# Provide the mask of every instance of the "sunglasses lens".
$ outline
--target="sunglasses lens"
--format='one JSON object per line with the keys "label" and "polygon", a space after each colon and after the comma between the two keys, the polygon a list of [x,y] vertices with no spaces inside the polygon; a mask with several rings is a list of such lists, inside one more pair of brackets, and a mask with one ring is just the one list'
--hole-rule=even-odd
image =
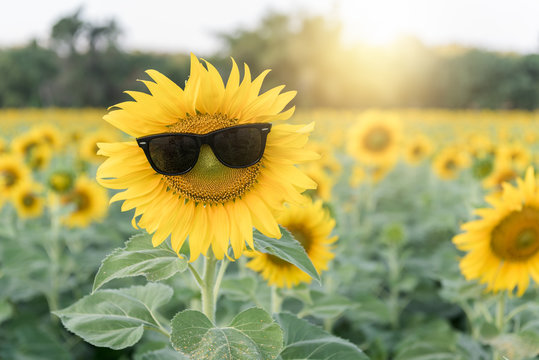
{"label": "sunglasses lens", "polygon": [[180,174],[189,170],[195,165],[198,157],[199,150],[197,142],[192,138],[188,136],[163,136],[152,139],[149,143],[149,150],[150,156],[156,168],[163,172],[171,174]]}
{"label": "sunglasses lens", "polygon": [[215,134],[213,141],[213,145],[215,154],[222,162],[229,166],[236,167],[242,167],[249,166],[257,162],[262,156],[264,148],[263,133],[257,128],[241,127],[239,128],[231,128],[219,133]]}

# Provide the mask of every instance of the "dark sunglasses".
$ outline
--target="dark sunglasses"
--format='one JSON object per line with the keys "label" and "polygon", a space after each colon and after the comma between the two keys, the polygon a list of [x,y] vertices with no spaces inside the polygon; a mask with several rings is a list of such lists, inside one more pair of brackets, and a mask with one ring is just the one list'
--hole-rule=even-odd
{"label": "dark sunglasses", "polygon": [[271,123],[257,123],[240,125],[217,130],[206,134],[178,133],[163,133],[136,138],[138,145],[142,148],[151,166],[156,172],[165,175],[180,175],[188,172],[196,165],[199,155],[201,145],[206,144],[210,146],[214,154],[221,163],[230,168],[245,168],[255,164],[263,157],[267,136],[271,128]]}

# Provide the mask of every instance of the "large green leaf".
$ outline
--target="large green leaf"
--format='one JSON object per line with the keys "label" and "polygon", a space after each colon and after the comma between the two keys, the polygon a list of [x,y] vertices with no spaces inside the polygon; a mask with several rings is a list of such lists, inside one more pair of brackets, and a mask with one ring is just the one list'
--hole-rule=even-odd
{"label": "large green leaf", "polygon": [[165,348],[146,352],[142,354],[135,356],[134,360],[190,360],[189,358],[171,348]]}
{"label": "large green leaf", "polygon": [[360,305],[343,296],[336,294],[326,294],[320,291],[312,290],[310,299],[311,298],[312,302],[305,305],[301,312],[301,317],[309,315],[322,319],[335,318],[340,316],[347,310],[356,308]]}
{"label": "large green leaf", "polygon": [[272,360],[278,355],[282,347],[283,337],[281,328],[273,321],[268,313],[258,308],[251,308],[237,315],[227,327],[216,327],[203,313],[192,310],[187,310],[179,313],[172,319],[172,333],[171,340],[174,348],[194,359],[219,360]]}
{"label": "large green leaf", "polygon": [[275,315],[284,332],[284,337],[285,345],[283,350],[280,355],[283,360],[311,359],[322,360],[359,360],[368,358],[362,351],[353,344],[345,340],[330,334],[316,326],[291,314],[285,313]]}
{"label": "large green leaf", "polygon": [[157,281],[166,279],[178,272],[184,271],[187,267],[187,260],[178,257],[178,255],[170,246],[167,241],[156,247],[152,247],[151,236],[147,234],[139,234],[130,238],[126,243],[124,248],[114,250],[111,254],[104,259],[94,280],[93,291],[97,290],[104,284],[114,279],[127,277],[144,275],[150,281]]}
{"label": "large green leaf", "polygon": [[150,283],[144,286],[134,286],[129,288],[114,290],[100,290],[81,299],[69,307],[52,313],[59,317],[66,328],[90,343],[96,346],[108,347],[114,349],[122,349],[132,345],[139,341],[145,328],[150,328],[163,332],[167,332],[157,320],[156,309],[169,301],[173,293],[172,288],[162,284]]}
{"label": "large green leaf", "polygon": [[283,236],[279,239],[275,239],[265,236],[257,230],[254,231],[253,236],[255,250],[273,255],[281,259],[294,265],[315,279],[320,283],[320,277],[314,266],[301,245],[292,235],[288,230],[281,226],[279,227]]}

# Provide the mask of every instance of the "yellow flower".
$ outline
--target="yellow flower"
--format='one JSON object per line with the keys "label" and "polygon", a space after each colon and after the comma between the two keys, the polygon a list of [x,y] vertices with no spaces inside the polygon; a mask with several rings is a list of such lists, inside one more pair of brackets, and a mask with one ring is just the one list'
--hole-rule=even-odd
{"label": "yellow flower", "polygon": [[402,134],[402,126],[400,120],[394,115],[375,112],[369,112],[359,117],[356,125],[350,130],[350,136],[348,144],[348,149],[349,153],[357,158],[357,160],[363,163],[376,165],[390,163],[394,163],[398,155],[400,141]]}
{"label": "yellow flower", "polygon": [[91,222],[100,220],[106,215],[108,198],[106,190],[85,176],[81,176],[76,181],[72,190],[62,197],[62,203],[66,205],[70,204],[74,206],[74,210],[66,217],[62,220],[68,227],[87,227]]}
{"label": "yellow flower", "polygon": [[[303,190],[316,187],[315,183],[294,166],[299,163],[317,158],[316,154],[303,148],[314,125],[273,124],[268,136],[264,154],[260,162],[245,168],[231,168],[222,164],[207,145],[201,146],[198,162],[188,173],[174,176],[162,175],[153,170],[137,142],[101,143],[99,154],[110,157],[98,168],[97,178],[101,185],[115,189],[128,189],[115,195],[111,201],[124,200],[122,210],[136,209],[133,225],[137,223],[136,217],[142,215],[137,224],[153,235],[153,243],[156,247],[170,235],[173,249],[178,253],[189,235],[190,261],[206,254],[210,246],[217,259],[222,259],[228,251],[229,242],[235,258],[241,257],[246,243],[253,248],[252,230],[253,226],[266,235],[278,239],[281,235],[274,216],[285,201],[300,203],[306,201],[300,194]],[[285,86],[279,86],[259,95],[262,83],[269,70],[252,80],[249,69],[246,65],[242,82],[234,60],[231,73],[225,86],[218,71],[208,62],[204,65],[192,55],[190,76],[183,89],[155,70],[147,70],[148,75],[155,81],[144,81],[151,94],[127,92],[136,101],[127,101],[119,104],[103,119],[130,135],[136,137],[167,132],[204,134],[217,130],[241,124],[274,122],[287,119],[293,114],[294,108],[282,111],[295,95],[294,91],[280,93]]]}
{"label": "yellow flower", "polygon": [[[337,239],[337,236],[330,236],[336,222],[330,216],[328,212],[322,207],[322,201],[311,202],[303,206],[291,206],[284,211],[278,220],[280,224],[288,230],[302,245],[317,271],[320,273],[328,268],[328,263],[335,256],[331,251],[334,243]],[[251,269],[260,273],[263,278],[268,281],[269,285],[274,285],[280,287],[291,287],[303,282],[310,283],[311,279],[307,274],[293,265],[272,255],[263,253],[249,251],[245,254],[252,259],[246,265]]]}
{"label": "yellow flower", "polygon": [[62,145],[62,136],[57,128],[49,124],[44,124],[33,127],[30,132],[37,138],[40,139],[40,142],[49,147],[52,151],[56,151],[61,149]]}
{"label": "yellow flower", "polygon": [[539,284],[539,191],[533,169],[529,167],[526,173],[525,179],[517,179],[517,186],[505,183],[501,197],[487,197],[486,200],[494,207],[475,210],[481,219],[462,224],[462,229],[467,232],[454,236],[453,242],[460,250],[468,252],[460,262],[461,271],[468,280],[477,279],[482,283],[486,283],[489,291],[497,292],[501,290],[506,290],[511,292],[518,286],[518,296],[522,295],[528,287],[530,276]]}
{"label": "yellow flower", "polygon": [[304,171],[317,185],[316,189],[311,190],[306,193],[316,199],[321,199],[326,202],[329,202],[331,199],[331,195],[333,184],[332,180],[324,171],[319,165],[313,165],[303,168]]}
{"label": "yellow flower", "polygon": [[404,157],[406,161],[410,164],[415,165],[419,164],[419,163],[431,154],[433,147],[432,143],[428,137],[422,134],[419,134],[410,140],[409,140],[405,148],[405,152]]}
{"label": "yellow flower", "polygon": [[14,138],[11,143],[11,148],[14,154],[15,154],[26,160],[29,158],[34,148],[38,147],[41,144],[42,140],[36,133],[30,132],[26,132]]}
{"label": "yellow flower", "polygon": [[433,168],[436,174],[442,179],[446,180],[455,179],[458,175],[461,169],[469,165],[469,160],[464,153],[456,148],[445,148],[436,156],[433,162]]}
{"label": "yellow flower", "polygon": [[484,188],[489,189],[493,191],[501,191],[503,183],[510,182],[515,179],[519,176],[519,172],[515,168],[509,161],[496,159],[495,165],[493,170],[490,175],[483,180],[482,184]]}
{"label": "yellow flower", "polygon": [[497,156],[501,161],[507,161],[512,163],[518,168],[522,170],[526,168],[530,164],[531,156],[529,150],[519,143],[513,143],[511,144],[506,144],[502,146],[498,149]]}
{"label": "yellow flower", "polygon": [[101,132],[92,133],[82,138],[82,139],[79,145],[79,154],[81,158],[89,162],[96,163],[100,163],[104,161],[105,157],[98,154],[99,148],[97,145],[99,143],[108,143],[112,142],[117,141],[117,137],[108,132],[100,131]]}
{"label": "yellow flower", "polygon": [[42,170],[48,167],[50,163],[52,157],[52,153],[51,148],[43,143],[41,143],[31,149],[28,155],[27,159],[27,163],[29,167],[33,170]]}
{"label": "yellow flower", "polygon": [[72,188],[74,181],[73,176],[70,172],[64,171],[59,170],[54,172],[49,176],[48,183],[50,188],[55,192],[60,193],[64,193],[68,191]]}
{"label": "yellow flower", "polygon": [[12,200],[18,215],[23,218],[32,218],[40,216],[43,213],[44,203],[42,196],[40,196],[41,188],[39,185],[27,181],[21,184],[13,191]]}
{"label": "yellow flower", "polygon": [[8,154],[0,155],[0,196],[9,197],[14,189],[19,185],[30,178],[30,171],[18,156]]}

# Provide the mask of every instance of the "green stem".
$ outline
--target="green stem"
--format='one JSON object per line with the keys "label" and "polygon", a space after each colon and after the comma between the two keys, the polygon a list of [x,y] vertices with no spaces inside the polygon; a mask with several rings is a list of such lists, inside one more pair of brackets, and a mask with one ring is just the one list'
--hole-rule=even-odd
{"label": "green stem", "polygon": [[[505,305],[506,295],[504,291],[498,299],[496,306],[495,325],[501,334],[503,334],[506,319],[505,318]],[[493,350],[493,360],[504,360],[505,356],[502,356],[498,350]]]}
{"label": "green stem", "polygon": [[282,299],[278,293],[277,288],[276,286],[271,286],[271,312],[276,314],[276,313],[280,313],[282,304]]}
{"label": "green stem", "polygon": [[215,297],[214,293],[215,279],[215,272],[217,260],[212,252],[210,251],[208,256],[205,257],[204,272],[203,279],[203,283],[201,288],[202,306],[203,312],[214,324],[215,320]]}
{"label": "green stem", "polygon": [[226,258],[221,261],[221,263],[217,276],[214,286],[213,293],[214,291],[214,303],[216,304],[218,299],[220,286],[228,265],[229,262]]}
{"label": "green stem", "polygon": [[196,269],[191,263],[188,263],[188,268],[192,274],[195,279],[196,282],[200,289],[201,288],[202,288],[204,282]]}

